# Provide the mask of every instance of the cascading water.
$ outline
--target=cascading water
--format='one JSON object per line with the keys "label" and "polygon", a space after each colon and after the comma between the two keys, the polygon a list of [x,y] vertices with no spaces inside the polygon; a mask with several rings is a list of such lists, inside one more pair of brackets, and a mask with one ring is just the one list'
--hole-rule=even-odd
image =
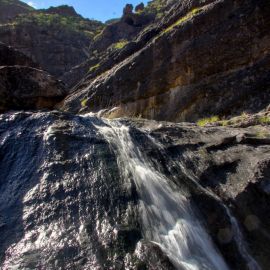
{"label": "cascading water", "polygon": [[129,128],[117,122],[105,122],[108,125],[96,126],[117,154],[119,167],[124,177],[131,174],[134,179],[140,198],[140,203],[144,235],[145,238],[159,245],[178,269],[187,270],[224,270],[228,269],[225,262],[212,243],[210,238],[196,217],[188,199],[188,194],[182,190],[180,193],[176,186],[167,179],[166,176],[156,170],[150,162],[133,142],[129,132]]}
{"label": "cascading water", "polygon": [[[57,269],[61,270],[136,269],[143,267],[151,269],[172,269],[174,264],[176,269],[187,270],[223,270],[228,268],[222,257],[215,248],[200,221],[200,217],[192,203],[205,197],[191,197],[190,190],[217,201],[218,205],[213,205],[213,211],[218,210],[218,216],[226,218],[226,227],[230,222],[232,235],[231,243],[222,250],[231,269],[242,269],[259,270],[260,267],[249,251],[237,220],[226,206],[222,209],[223,200],[203,186],[188,163],[197,164],[193,159],[196,154],[193,150],[174,152],[182,142],[205,142],[198,127],[180,127],[176,124],[157,123],[150,121],[141,121],[119,120],[109,121],[88,115],[83,117],[55,112],[46,112],[30,113],[19,112],[0,116],[0,195],[0,269],[6,270],[13,269]],[[255,148],[264,155],[265,148]],[[230,247],[237,248],[227,253],[226,248]],[[139,201],[140,211],[136,211]],[[143,235],[146,241],[140,241]],[[268,205],[263,205],[266,212]],[[205,210],[206,215],[212,210]],[[269,269],[262,264],[262,269]],[[258,250],[264,254],[268,251]]]}

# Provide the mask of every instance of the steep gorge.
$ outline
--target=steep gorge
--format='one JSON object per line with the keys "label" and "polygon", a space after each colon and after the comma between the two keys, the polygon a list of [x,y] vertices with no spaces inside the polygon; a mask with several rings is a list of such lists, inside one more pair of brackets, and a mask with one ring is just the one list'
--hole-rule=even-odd
{"label": "steep gorge", "polygon": [[[270,84],[269,66],[270,36],[270,6],[267,0],[182,0],[153,0],[145,7],[139,5],[133,13],[131,4],[125,7],[123,17],[104,24],[84,19],[68,6],[53,7],[46,10],[35,10],[15,0],[0,0],[0,5],[21,7],[0,18],[0,40],[8,43],[0,45],[0,269],[39,270],[227,270],[268,270],[270,266],[270,218],[269,214],[270,194],[270,112],[269,104]],[[59,19],[66,18],[68,35],[59,25]],[[83,27],[74,29],[74,21],[83,23]],[[93,32],[86,39],[85,32],[92,27]],[[52,56],[57,56],[52,62],[42,62]],[[73,59],[77,52],[87,55]],[[42,16],[42,24],[32,24]],[[47,43],[58,44],[55,48],[47,47]],[[48,24],[47,18],[58,19]],[[55,77],[64,79],[65,85]],[[44,35],[51,38],[44,42]],[[42,50],[35,55],[36,49]]]}

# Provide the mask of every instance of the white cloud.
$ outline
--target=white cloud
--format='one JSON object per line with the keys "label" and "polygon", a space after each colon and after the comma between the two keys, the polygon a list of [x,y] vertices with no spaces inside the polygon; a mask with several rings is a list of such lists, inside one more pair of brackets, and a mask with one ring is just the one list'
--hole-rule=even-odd
{"label": "white cloud", "polygon": [[30,1],[26,3],[28,4],[28,5],[34,8],[37,8],[37,4],[31,1]]}

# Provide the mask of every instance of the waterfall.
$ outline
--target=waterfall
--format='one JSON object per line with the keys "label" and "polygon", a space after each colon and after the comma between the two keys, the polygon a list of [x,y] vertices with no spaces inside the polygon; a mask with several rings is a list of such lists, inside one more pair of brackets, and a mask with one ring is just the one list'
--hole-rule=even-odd
{"label": "waterfall", "polygon": [[190,203],[187,191],[181,190],[164,175],[155,168],[151,162],[140,150],[132,140],[129,130],[129,128],[116,121],[111,122],[107,121],[105,126],[95,126],[104,137],[118,156],[118,164],[123,176],[127,177],[131,175],[135,182],[140,199],[140,209],[141,213],[144,238],[155,243],[165,252],[177,269],[188,270],[224,270],[228,269],[222,257],[215,248],[210,238],[196,216]]}

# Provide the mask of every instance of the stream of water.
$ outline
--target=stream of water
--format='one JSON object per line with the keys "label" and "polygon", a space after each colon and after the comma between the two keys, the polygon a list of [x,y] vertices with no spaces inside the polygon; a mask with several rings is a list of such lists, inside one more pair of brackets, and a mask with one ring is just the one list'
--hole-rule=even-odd
{"label": "stream of water", "polygon": [[122,125],[116,121],[111,122],[107,121],[105,126],[97,126],[99,132],[103,135],[117,155],[119,167],[124,177],[130,175],[133,177],[140,197],[140,207],[145,238],[157,244],[165,252],[177,269],[186,270],[227,270],[228,268],[222,257],[216,249],[206,231],[200,223],[191,206],[187,195],[184,190],[182,192],[172,183],[169,184],[169,179],[153,167],[150,160],[144,155],[134,143],[131,137],[128,127]]}

